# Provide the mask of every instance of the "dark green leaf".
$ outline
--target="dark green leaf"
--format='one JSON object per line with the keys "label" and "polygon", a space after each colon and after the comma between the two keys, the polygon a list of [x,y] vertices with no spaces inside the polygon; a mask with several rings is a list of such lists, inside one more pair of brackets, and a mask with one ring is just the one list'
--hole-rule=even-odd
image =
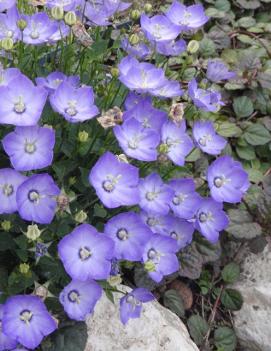
{"label": "dark green leaf", "polygon": [[201,316],[197,315],[193,315],[188,319],[187,323],[189,330],[190,334],[196,343],[196,344],[200,346],[203,342],[204,338],[207,333],[209,328],[208,324]]}
{"label": "dark green leaf", "polygon": [[163,297],[163,301],[165,306],[180,317],[184,317],[185,312],[184,308],[184,304],[182,299],[180,295],[176,290],[172,289],[166,291]]}
{"label": "dark green leaf", "polygon": [[233,108],[235,113],[238,118],[241,118],[250,116],[253,112],[253,110],[254,110],[252,101],[248,97],[244,96],[236,98],[235,97],[233,104]]}
{"label": "dark green leaf", "polygon": [[236,282],[239,278],[240,274],[240,269],[239,265],[233,262],[231,262],[224,267],[221,273],[223,279],[225,283],[230,284],[232,284]]}
{"label": "dark green leaf", "polygon": [[223,291],[221,295],[221,301],[224,306],[228,309],[236,311],[241,309],[243,303],[243,299],[242,296],[238,290],[228,288],[224,290]]}
{"label": "dark green leaf", "polygon": [[235,238],[240,239],[251,239],[257,236],[262,234],[262,230],[260,225],[258,223],[254,222],[252,217],[246,210],[238,209],[232,209],[228,211],[229,218],[230,216],[230,221],[229,225],[226,229],[226,231],[234,236]]}
{"label": "dark green leaf", "polygon": [[219,348],[224,351],[234,351],[236,347],[237,341],[237,339],[233,329],[232,329],[228,327],[219,327],[219,328],[215,330],[214,337],[214,342],[216,347]]}
{"label": "dark green leaf", "polygon": [[200,276],[202,270],[203,260],[202,256],[201,256],[196,248],[195,244],[193,244],[182,250],[178,256],[180,264],[180,267],[179,272],[180,276],[187,277],[191,279],[198,279]]}
{"label": "dark green leaf", "polygon": [[258,123],[250,125],[245,131],[244,136],[244,137],[247,142],[251,145],[255,146],[259,145],[263,145],[269,142],[271,139],[269,131],[265,128],[265,126],[259,123]]}

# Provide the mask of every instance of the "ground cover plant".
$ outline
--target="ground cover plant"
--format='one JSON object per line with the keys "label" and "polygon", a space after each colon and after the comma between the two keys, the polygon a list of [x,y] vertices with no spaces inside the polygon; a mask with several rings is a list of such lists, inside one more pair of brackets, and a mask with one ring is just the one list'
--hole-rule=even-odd
{"label": "ground cover plant", "polygon": [[239,347],[232,326],[232,311],[242,308],[242,295],[230,286],[238,280],[243,249],[248,248],[256,252],[263,249],[270,236],[271,171],[270,164],[271,135],[270,104],[271,73],[270,16],[271,5],[268,0],[211,0],[194,3],[177,1],[145,3],[114,0],[5,0],[0,2],[0,122],[1,126],[0,205],[1,232],[0,237],[0,350],[84,350],[86,335],[84,321],[93,311],[103,292],[114,302],[114,292],[118,292],[120,282],[133,289],[120,299],[120,320],[125,326],[131,318],[140,318],[142,305],[156,299],[183,319],[193,339],[202,350],[232,351]]}

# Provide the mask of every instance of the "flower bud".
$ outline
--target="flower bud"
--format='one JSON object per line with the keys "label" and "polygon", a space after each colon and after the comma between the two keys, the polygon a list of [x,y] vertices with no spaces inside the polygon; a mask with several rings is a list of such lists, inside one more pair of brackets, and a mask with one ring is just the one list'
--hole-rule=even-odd
{"label": "flower bud", "polygon": [[195,54],[199,49],[199,42],[195,40],[192,40],[188,43],[187,47],[187,51],[192,54]]}
{"label": "flower bud", "polygon": [[155,263],[153,261],[149,260],[147,261],[146,261],[144,265],[144,269],[148,272],[154,272],[155,270]]}
{"label": "flower bud", "polygon": [[169,146],[167,144],[163,143],[159,145],[158,149],[159,153],[163,153],[161,154],[165,153],[168,153],[169,149]]}
{"label": "flower bud", "polygon": [[129,162],[126,155],[124,154],[119,154],[121,155],[117,155],[117,157],[120,162],[129,163]]}
{"label": "flower bud", "polygon": [[184,105],[181,103],[173,103],[170,109],[169,116],[175,123],[180,123],[182,121],[184,113]]}
{"label": "flower bud", "polygon": [[52,18],[59,21],[63,19],[64,15],[64,10],[62,6],[54,6],[51,10],[51,14]]}
{"label": "flower bud", "polygon": [[116,67],[112,67],[111,69],[111,73],[112,77],[117,78],[118,78],[119,74],[119,69]]}
{"label": "flower bud", "polygon": [[89,134],[85,131],[80,131],[78,134],[78,140],[82,143],[83,143],[87,142],[89,138]]}
{"label": "flower bud", "polygon": [[69,183],[69,185],[74,185],[75,184],[77,180],[75,176],[71,177],[70,177],[68,181]]}
{"label": "flower bud", "polygon": [[137,45],[140,41],[140,37],[136,34],[132,34],[131,36],[130,34],[129,40],[130,44],[135,45]]}
{"label": "flower bud", "polygon": [[1,224],[1,226],[3,230],[8,232],[11,228],[12,226],[10,221],[6,220],[4,220]]}
{"label": "flower bud", "polygon": [[72,26],[75,24],[76,24],[77,20],[77,18],[75,12],[71,11],[70,11],[66,13],[64,17],[64,20],[67,25]]}
{"label": "flower bud", "polygon": [[140,18],[141,14],[141,12],[139,10],[135,9],[136,10],[132,10],[130,15],[131,19],[136,21],[137,20]]}
{"label": "flower bud", "polygon": [[19,269],[20,273],[24,274],[28,274],[30,267],[28,264],[24,263],[23,263],[19,265]]}
{"label": "flower bud", "polygon": [[117,274],[119,275],[111,276],[107,279],[107,281],[110,285],[114,287],[120,285],[122,281],[121,275]]}
{"label": "flower bud", "polygon": [[13,41],[11,38],[5,38],[1,40],[1,46],[5,51],[9,51],[13,49],[14,42]]}
{"label": "flower bud", "polygon": [[153,8],[151,3],[146,3],[144,6],[144,11],[147,13],[153,12],[152,11]]}
{"label": "flower bud", "polygon": [[22,32],[27,26],[27,22],[23,19],[19,19],[17,22],[17,26]]}
{"label": "flower bud", "polygon": [[76,214],[74,218],[76,222],[83,223],[87,218],[87,213],[82,210],[77,213]]}
{"label": "flower bud", "polygon": [[42,232],[43,231],[39,230],[38,226],[35,224],[33,225],[28,225],[27,230],[27,232],[25,234],[27,238],[33,241],[37,240],[40,236]]}

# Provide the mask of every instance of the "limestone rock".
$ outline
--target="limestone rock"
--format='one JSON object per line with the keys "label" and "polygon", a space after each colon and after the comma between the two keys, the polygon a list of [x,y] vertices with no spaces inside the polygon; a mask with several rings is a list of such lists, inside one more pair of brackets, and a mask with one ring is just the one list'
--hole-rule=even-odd
{"label": "limestone rock", "polygon": [[181,351],[198,351],[197,347],[190,338],[187,329],[178,317],[155,301],[143,304],[141,318],[129,320],[126,326],[122,325],[119,319],[119,298],[123,295],[119,294],[115,294],[115,305],[104,295],[97,304],[93,315],[89,317],[87,321],[88,333],[88,340],[85,351]]}
{"label": "limestone rock", "polygon": [[271,323],[270,319],[271,313],[271,250],[269,245],[267,245],[262,253],[256,255],[252,253],[248,253],[242,264],[241,280],[233,286],[242,293],[244,303],[241,310],[235,313],[234,322],[237,335],[246,351],[271,351]]}

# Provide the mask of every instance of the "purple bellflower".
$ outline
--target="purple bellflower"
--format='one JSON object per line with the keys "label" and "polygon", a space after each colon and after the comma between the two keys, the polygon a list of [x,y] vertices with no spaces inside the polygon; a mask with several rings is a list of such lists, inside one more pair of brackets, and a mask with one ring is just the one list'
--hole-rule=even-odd
{"label": "purple bellflower", "polygon": [[97,232],[97,230],[92,226],[88,224],[82,224],[77,227],[69,234],[64,237],[58,244],[58,253],[66,271],[72,278],[81,281],[88,281],[91,279],[97,279],[99,280],[108,278],[111,270],[111,260],[114,254],[114,242],[109,238],[103,234]]}
{"label": "purple bellflower", "polygon": [[[152,105],[152,99],[150,96],[142,95],[138,94],[134,92],[129,92],[125,100],[125,101],[124,105],[126,110],[128,111],[132,109],[141,103],[143,104],[144,102],[144,106],[147,107],[147,105],[153,106]],[[132,116],[137,119],[139,119],[135,116]]]}
{"label": "purple bellflower", "polygon": [[241,163],[237,161],[226,155],[218,158],[210,165],[207,171],[207,178],[212,198],[218,202],[222,202],[237,203],[241,202],[242,198],[249,187],[248,173],[244,170]]}
{"label": "purple bellflower", "polygon": [[203,6],[199,4],[197,5],[186,6],[180,3],[179,1],[175,0],[170,7],[166,13],[166,15],[172,23],[178,26],[181,31],[185,31],[196,30],[203,26],[207,22],[209,18],[205,15]]}
{"label": "purple bellflower", "polygon": [[11,81],[15,78],[21,74],[20,70],[16,68],[12,68],[4,69],[1,67],[0,68],[0,86],[8,86]]}
{"label": "purple bellflower", "polygon": [[139,171],[136,167],[121,161],[114,155],[109,152],[105,152],[99,159],[90,172],[89,176],[89,180],[92,186],[95,188],[97,195],[104,205],[109,208],[115,208],[121,206],[130,206],[138,204],[139,200],[138,184],[139,180]]}
{"label": "purple bellflower", "polygon": [[18,126],[31,126],[36,125],[39,120],[47,98],[47,94],[46,90],[40,87],[36,87],[26,76],[20,74],[13,79],[8,86],[0,86],[0,123],[7,124],[12,124]]}
{"label": "purple bellflower", "polygon": [[188,179],[177,179],[169,181],[169,186],[175,191],[174,195],[170,204],[171,209],[176,216],[188,220],[193,218],[201,198],[195,189],[195,184],[193,179],[186,178]]}
{"label": "purple bellflower", "polygon": [[213,123],[210,121],[198,121],[194,123],[193,130],[193,137],[195,141],[197,147],[198,147],[204,152],[208,154],[215,155],[217,155],[221,153],[221,152],[225,147],[227,143],[227,141],[221,136],[216,134]]}
{"label": "purple bellflower", "polygon": [[145,161],[155,161],[157,158],[157,154],[158,154],[156,149],[159,144],[160,140],[160,135],[156,131],[149,129],[144,128],[140,122],[133,118],[131,118],[123,122],[121,126],[117,124],[114,128],[114,133],[118,141],[120,146],[125,153],[129,156],[138,160]]}
{"label": "purple bellflower", "polygon": [[39,45],[45,43],[49,40],[51,35],[57,30],[58,26],[57,22],[51,20],[45,12],[39,12],[30,16],[26,16],[23,18],[27,21],[27,25],[23,32],[23,42],[27,44],[35,45]]}
{"label": "purple bellflower", "polygon": [[165,233],[166,235],[175,240],[176,240],[178,247],[179,250],[185,247],[189,244],[191,243],[193,236],[194,231],[194,227],[193,224],[183,219],[180,219],[176,217],[172,217],[171,221],[170,221]]}
{"label": "purple bellflower", "polygon": [[[17,346],[17,342],[15,339],[11,338],[5,334],[3,333],[2,328],[0,325],[0,347],[0,351],[12,350]],[[0,305],[0,324],[1,326],[2,322],[3,314],[3,309],[4,307],[1,303]]]}
{"label": "purple bellflower", "polygon": [[[19,14],[16,6],[12,6],[14,7],[9,8],[6,13],[0,13],[0,39],[9,38],[10,38],[15,42],[21,39],[21,32],[17,25],[17,21],[19,20],[20,16]],[[1,4],[4,2],[0,2],[0,6],[1,8]],[[13,1],[8,1],[11,2]]]}
{"label": "purple bellflower", "polygon": [[172,200],[174,193],[172,189],[168,185],[164,184],[162,180],[158,174],[152,173],[145,178],[140,180],[138,188],[140,193],[140,199],[139,206],[147,212],[165,215],[169,212],[169,205]]}
{"label": "purple bellflower", "polygon": [[146,269],[150,277],[156,282],[160,282],[163,278],[163,276],[171,274],[179,270],[179,263],[177,258],[175,254],[178,250],[178,246],[177,241],[169,237],[162,235],[154,234],[149,241],[145,246],[142,258]]}
{"label": "purple bellflower", "polygon": [[226,214],[223,210],[223,204],[217,202],[211,198],[206,198],[201,201],[197,211],[195,223],[195,228],[206,238],[212,243],[216,243],[219,238],[219,233],[227,227],[229,223],[229,220]]}
{"label": "purple bellflower", "polygon": [[11,8],[16,4],[16,0],[1,0],[0,5],[0,12],[2,12]]}
{"label": "purple bellflower", "polygon": [[146,226],[142,220],[139,215],[133,212],[126,212],[117,215],[110,219],[105,226],[104,233],[112,239],[115,243],[115,251],[114,255],[117,259],[121,260],[123,259],[131,261],[141,261],[143,247],[150,238],[152,234],[151,230]]}
{"label": "purple bellflower", "polygon": [[153,42],[170,41],[176,39],[176,37],[180,34],[180,30],[179,26],[174,25],[166,16],[162,15],[156,15],[150,18],[146,15],[142,13],[140,21],[141,27],[146,36],[149,41]]}
{"label": "purple bellflower", "polygon": [[65,10],[63,11],[72,11],[76,10],[76,7],[80,5],[82,1],[83,0],[47,0],[46,2],[46,6],[50,8],[57,7],[61,7]]}
{"label": "purple bellflower", "polygon": [[145,303],[154,300],[154,298],[153,294],[146,289],[144,288],[136,288],[129,293],[124,296],[120,299],[120,317],[121,321],[125,326],[129,320],[130,319],[139,318],[141,313],[142,307],[142,303]]}
{"label": "purple bellflower", "polygon": [[174,40],[164,41],[158,42],[156,45],[156,51],[160,54],[166,56],[178,56],[186,50],[186,42],[182,39],[175,41]]}
{"label": "purple bellflower", "polygon": [[4,169],[0,169],[0,214],[6,213],[7,214],[13,213],[17,211],[16,193],[18,188],[27,178],[14,170],[10,168],[2,168]]}
{"label": "purple bellflower", "polygon": [[152,214],[154,213],[149,214],[144,211],[140,211],[140,216],[144,222],[150,229],[153,233],[161,234],[165,234],[167,232],[167,228],[169,227],[172,220],[173,216],[169,215],[162,216],[159,214]]}
{"label": "purple bellflower", "polygon": [[57,325],[55,321],[48,312],[44,304],[39,297],[28,295],[17,295],[9,298],[6,302],[3,310],[2,329],[4,333],[15,340],[22,345],[30,349],[36,349],[39,345],[45,336],[49,335],[57,329]]}
{"label": "purple bellflower", "polygon": [[232,71],[229,71],[228,68],[223,61],[219,60],[209,60],[208,63],[206,75],[209,80],[215,83],[217,83],[223,80],[228,80],[232,79],[236,77],[236,73]]}
{"label": "purple bellflower", "polygon": [[138,59],[144,59],[150,55],[151,53],[151,48],[142,41],[139,42],[139,43],[132,45],[127,37],[124,37],[121,42],[121,46],[127,53],[128,54]]}
{"label": "purple bellflower", "polygon": [[190,137],[186,133],[186,125],[184,121],[179,125],[177,125],[171,121],[167,121],[162,127],[161,135],[162,143],[160,147],[162,150],[173,163],[180,166],[183,166],[185,162],[185,157],[190,153],[193,148],[193,143]]}
{"label": "purple bellflower", "polygon": [[154,96],[162,98],[169,98],[178,97],[182,96],[184,92],[183,91],[179,82],[174,80],[169,80],[165,78],[163,83],[161,87],[150,90],[150,94],[151,94]]}
{"label": "purple bellflower", "polygon": [[51,176],[47,174],[38,174],[30,177],[19,186],[17,190],[16,197],[18,207],[18,211],[21,217],[25,220],[31,221],[42,224],[47,224],[51,223],[54,217],[57,206],[56,197],[60,194],[60,190],[56,184]]}
{"label": "purple bellflower", "polygon": [[54,110],[64,116],[66,120],[72,123],[81,122],[91,119],[97,115],[99,111],[96,105],[94,105],[94,96],[93,89],[88,86],[77,88],[73,86],[68,82],[64,80],[59,86],[51,96],[50,94],[50,102]]}
{"label": "purple bellflower", "polygon": [[199,88],[198,89],[197,83],[195,79],[193,79],[189,82],[188,87],[188,91],[189,95],[196,107],[208,112],[217,112],[221,106],[225,105],[224,104],[221,100],[221,95],[218,91],[206,90]]}
{"label": "purple bellflower", "polygon": [[51,128],[35,126],[29,127],[16,127],[14,132],[7,134],[2,141],[3,147],[10,159],[11,163],[15,170],[22,171],[29,171],[43,168],[51,165],[53,158],[53,150],[55,142],[55,131]]}
{"label": "purple bellflower", "polygon": [[124,121],[129,120],[127,119],[133,118],[140,122],[141,122],[142,127],[149,129],[154,130],[160,133],[162,126],[166,121],[167,119],[167,115],[164,111],[154,108],[149,101],[145,99],[146,100],[140,100],[135,106],[130,108],[128,111],[124,112],[123,117]]}
{"label": "purple bellflower", "polygon": [[80,80],[79,76],[69,76],[67,77],[64,73],[56,71],[51,73],[46,77],[37,77],[36,80],[36,84],[43,87],[48,90],[49,93],[53,93],[59,86],[63,81],[66,81],[71,85],[75,87],[79,86],[80,82]]}
{"label": "purple bellflower", "polygon": [[84,282],[76,280],[72,280],[62,291],[60,294],[59,299],[64,308],[65,311],[70,318],[77,321],[84,321],[88,315],[92,313],[97,302],[100,298],[102,294],[102,288],[95,281],[89,280]]}

